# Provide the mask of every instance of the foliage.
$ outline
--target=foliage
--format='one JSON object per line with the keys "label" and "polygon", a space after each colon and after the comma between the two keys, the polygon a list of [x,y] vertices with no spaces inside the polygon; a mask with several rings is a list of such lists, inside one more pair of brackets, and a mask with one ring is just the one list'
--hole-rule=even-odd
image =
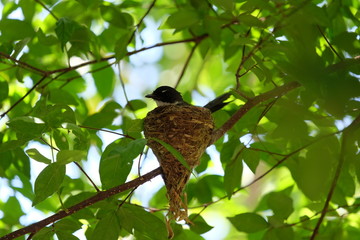
{"label": "foliage", "polygon": [[[358,0],[292,1],[194,0],[112,1],[92,0],[66,1],[42,0],[30,1],[24,0],[14,1],[2,0],[2,17],[0,21],[0,103],[1,108],[0,159],[0,175],[3,189],[9,189],[9,194],[1,194],[0,207],[0,239],[24,238],[43,239],[79,239],[115,239],[131,235],[138,239],[167,239],[165,216],[167,202],[163,187],[159,190],[151,184],[145,185],[153,190],[145,199],[136,188],[149,179],[146,174],[115,193],[113,188],[137,177],[147,155],[142,154],[146,143],[142,134],[142,119],[155,105],[148,106],[142,97],[160,85],[178,86],[186,100],[198,104],[207,96],[220,95],[230,89],[233,95],[231,104],[213,115],[219,130],[214,147],[209,148],[196,170],[198,176],[191,179],[186,190],[193,224],[171,223],[176,239],[260,239],[357,239],[360,233],[358,226],[360,163],[359,151],[360,133],[360,83],[359,4]],[[59,212],[56,218],[41,226],[31,216],[30,208],[49,215]],[[99,168],[88,175],[84,169],[94,158],[93,151],[100,155]],[[34,223],[16,236],[8,233]],[[79,176],[70,176],[70,168],[79,168]],[[103,135],[104,131],[114,139],[110,142]],[[89,175],[98,176],[100,182],[93,180]],[[30,201],[33,207],[23,205]]]}

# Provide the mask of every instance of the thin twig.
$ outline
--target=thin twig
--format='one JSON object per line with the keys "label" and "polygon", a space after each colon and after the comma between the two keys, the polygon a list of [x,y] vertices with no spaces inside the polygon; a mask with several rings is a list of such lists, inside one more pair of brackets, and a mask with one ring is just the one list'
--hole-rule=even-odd
{"label": "thin twig", "polygon": [[28,92],[27,90],[27,92],[24,96],[19,99],[13,104],[10,107],[10,108],[0,115],[0,119],[1,119],[7,114],[15,107],[21,102],[42,82],[46,79],[47,75],[46,74],[35,84],[34,85]]}
{"label": "thin twig", "polygon": [[135,188],[133,188],[130,192],[125,198],[126,199],[122,200],[120,204],[119,204],[117,209],[121,208],[123,206],[127,199],[131,198],[130,197],[134,192],[137,188],[136,186]]}
{"label": "thin twig", "polygon": [[123,90],[123,93],[126,101],[126,105],[129,106],[129,107],[135,118],[136,119],[137,117],[135,113],[135,111],[131,104],[127,95],[127,94],[124,81],[123,80],[121,73],[121,69],[120,62],[117,64],[119,73],[119,78],[122,90]]}
{"label": "thin twig", "polygon": [[39,0],[33,0],[38,3],[46,10],[50,13],[50,15],[54,17],[54,19],[58,21],[59,20],[57,16],[48,8],[47,9],[46,5]]}
{"label": "thin twig", "polygon": [[15,66],[19,66],[23,68],[31,70],[38,73],[39,74],[44,75],[48,75],[47,72],[41,69],[35,67],[29,64],[16,59],[9,55],[2,52],[0,52],[0,56],[1,56],[14,62],[18,64],[18,65]]}
{"label": "thin twig", "polygon": [[100,192],[100,190],[90,177],[86,172],[81,166],[78,162],[74,161],[73,163],[75,164],[86,177],[90,182],[96,190],[98,192]]}
{"label": "thin twig", "polygon": [[331,49],[341,61],[343,60],[342,56],[339,54],[333,46],[325,35],[323,31],[321,29],[319,25],[317,25],[317,27],[320,33],[323,37]]}
{"label": "thin twig", "polygon": [[186,60],[181,72],[180,73],[179,77],[175,85],[175,87],[176,89],[179,84],[182,78],[185,73],[186,70],[193,55],[197,47],[200,42],[200,40],[198,43],[197,41],[191,50],[189,55]]}
{"label": "thin twig", "polygon": [[[150,13],[151,9],[155,6],[156,0],[153,0],[152,2],[143,16],[140,20],[136,25],[135,28],[138,29],[144,20],[146,16]],[[129,44],[133,39],[135,35],[136,31],[136,30],[134,31],[133,32],[128,42]]]}
{"label": "thin twig", "polygon": [[83,128],[95,130],[100,131],[106,132],[122,136],[130,139],[135,140],[135,138],[128,135],[119,133],[112,131],[104,129],[97,128],[93,127],[78,125],[78,127]]}

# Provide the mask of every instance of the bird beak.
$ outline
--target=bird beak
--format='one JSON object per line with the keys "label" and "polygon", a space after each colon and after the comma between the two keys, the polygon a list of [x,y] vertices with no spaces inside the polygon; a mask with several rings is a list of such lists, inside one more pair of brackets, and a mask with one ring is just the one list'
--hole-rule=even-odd
{"label": "bird beak", "polygon": [[152,94],[149,94],[144,96],[147,98],[156,99],[156,96]]}

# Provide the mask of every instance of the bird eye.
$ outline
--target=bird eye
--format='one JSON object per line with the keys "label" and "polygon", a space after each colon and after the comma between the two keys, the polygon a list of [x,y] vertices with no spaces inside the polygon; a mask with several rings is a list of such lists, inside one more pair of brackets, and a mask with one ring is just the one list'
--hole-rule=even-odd
{"label": "bird eye", "polygon": [[163,90],[162,93],[168,92],[167,91],[167,90]]}

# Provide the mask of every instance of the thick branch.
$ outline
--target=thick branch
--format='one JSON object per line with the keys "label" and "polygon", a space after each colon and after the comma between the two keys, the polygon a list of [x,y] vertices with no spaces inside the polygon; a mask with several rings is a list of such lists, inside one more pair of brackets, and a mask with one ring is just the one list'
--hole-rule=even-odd
{"label": "thick branch", "polygon": [[220,128],[215,131],[212,139],[211,144],[215,142],[220,138],[229,130],[249,111],[254,107],[260,103],[268,100],[272,98],[281,96],[294,89],[300,86],[300,84],[296,82],[291,82],[282,86],[281,86],[252,98],[245,103],[235,114],[231,116],[229,120],[224,123]]}
{"label": "thick branch", "polygon": [[42,220],[31,225],[15,231],[4,236],[0,238],[0,240],[7,240],[14,239],[18,237],[22,236],[28,233],[33,233],[56,221],[72,214],[80,210],[93,204],[108,198],[114,195],[136,187],[150,180],[155,177],[161,173],[160,167],[140,177],[121,185],[115,187],[106,191],[103,191],[98,193],[92,197],[85,200],[65,210],[63,210],[49,217]]}

